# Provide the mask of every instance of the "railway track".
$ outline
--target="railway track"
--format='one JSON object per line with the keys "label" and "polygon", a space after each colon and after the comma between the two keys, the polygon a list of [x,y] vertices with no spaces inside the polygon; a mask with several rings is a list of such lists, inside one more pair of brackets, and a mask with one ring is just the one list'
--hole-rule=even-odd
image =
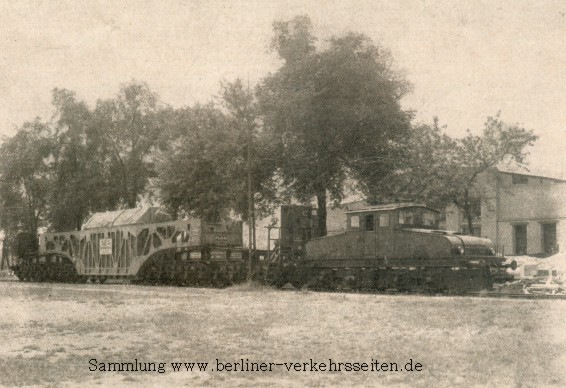
{"label": "railway track", "polygon": [[380,291],[381,290],[356,290],[338,289],[334,290],[326,289],[310,289],[308,290],[317,292],[340,293],[366,294],[381,295],[408,295],[438,297],[445,297],[456,296],[467,297],[490,298],[539,300],[540,299],[553,300],[557,299],[562,300],[566,300],[566,294],[554,294],[532,293],[528,294],[522,293],[515,293],[491,291],[456,292],[437,292],[401,291],[392,289]]}
{"label": "railway track", "polygon": [[[359,289],[336,289],[308,288],[308,290],[313,292],[357,294],[384,295],[396,295],[441,297],[446,296],[446,297],[453,296],[487,298],[517,299],[536,300],[566,300],[566,294],[524,293],[516,293],[492,291],[456,292],[449,292],[405,291],[401,291],[393,289],[383,290]],[[120,284],[129,284],[137,286],[152,287],[167,287],[167,285],[157,285],[146,283],[120,282]],[[12,277],[4,277],[0,278],[0,282],[5,283],[22,283],[14,276]],[[28,283],[31,284],[77,284],[75,283],[53,282]],[[296,288],[288,287],[281,288],[287,291],[298,291]],[[97,287],[104,288],[112,284],[97,284]],[[209,288],[200,286],[202,287],[197,286],[197,288]],[[169,286],[175,287],[174,284]]]}
{"label": "railway track", "polygon": [[566,300],[566,294],[538,294],[510,293],[486,292],[488,293],[471,293],[465,294],[470,296],[487,297],[498,298],[521,299],[559,299]]}

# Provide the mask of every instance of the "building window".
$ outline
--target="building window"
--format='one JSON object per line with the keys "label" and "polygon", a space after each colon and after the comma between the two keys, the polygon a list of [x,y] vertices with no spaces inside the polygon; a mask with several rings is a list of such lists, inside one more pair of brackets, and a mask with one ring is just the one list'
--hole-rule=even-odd
{"label": "building window", "polygon": [[366,227],[365,230],[368,231],[373,231],[374,229],[374,218],[373,214],[370,214],[365,216],[365,223]]}
{"label": "building window", "polygon": [[541,225],[542,229],[542,247],[543,253],[548,254],[553,254],[558,252],[557,237],[557,230],[556,223],[544,223]]}
{"label": "building window", "polygon": [[437,217],[436,213],[428,212],[423,212],[423,218],[422,216],[423,226],[430,227],[437,227],[438,222],[437,221]]}
{"label": "building window", "polygon": [[527,255],[527,224],[521,224],[513,226],[514,238],[514,253],[518,255]]}
{"label": "building window", "polygon": [[512,184],[528,184],[528,178],[526,175],[512,174]]}

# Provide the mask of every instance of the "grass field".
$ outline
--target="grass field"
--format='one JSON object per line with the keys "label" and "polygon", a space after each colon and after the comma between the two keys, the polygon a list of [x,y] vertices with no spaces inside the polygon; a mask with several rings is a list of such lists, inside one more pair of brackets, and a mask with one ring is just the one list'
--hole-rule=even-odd
{"label": "grass field", "polygon": [[[336,386],[566,386],[566,301],[538,301],[456,297],[394,296],[249,289],[244,286],[223,290],[182,288],[166,288],[120,285],[90,285],[30,284],[3,281],[0,285],[0,381],[3,385],[104,386]],[[318,364],[341,363],[373,363],[371,359],[404,369],[408,360],[422,364],[422,371],[345,371],[347,365],[341,364],[341,371],[311,371],[311,359]],[[136,362],[162,364],[164,372],[100,371],[100,364]],[[224,364],[248,359],[250,363],[282,363],[265,372],[218,371],[216,359]],[[174,371],[171,362],[208,362],[207,371]],[[308,363],[298,368],[290,363]]]}

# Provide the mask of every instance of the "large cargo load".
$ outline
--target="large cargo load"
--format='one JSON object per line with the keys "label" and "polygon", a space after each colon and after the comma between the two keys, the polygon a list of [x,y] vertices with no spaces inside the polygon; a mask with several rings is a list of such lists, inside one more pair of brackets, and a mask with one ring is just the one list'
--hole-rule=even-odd
{"label": "large cargo load", "polygon": [[210,223],[197,219],[171,221],[167,214],[155,208],[144,208],[94,214],[86,223],[82,231],[47,233],[39,236],[39,253],[23,258],[15,270],[20,280],[39,281],[94,281],[103,282],[109,279],[122,278],[142,282],[186,285],[195,284],[199,285],[229,283],[240,277],[242,272],[242,223],[233,221]]}

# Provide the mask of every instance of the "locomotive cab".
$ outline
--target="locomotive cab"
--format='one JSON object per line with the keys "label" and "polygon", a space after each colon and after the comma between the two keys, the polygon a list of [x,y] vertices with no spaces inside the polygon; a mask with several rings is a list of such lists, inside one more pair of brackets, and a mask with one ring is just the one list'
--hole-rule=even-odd
{"label": "locomotive cab", "polygon": [[396,204],[394,205],[387,205],[379,206],[347,213],[347,230],[356,231],[373,231],[377,228],[408,228],[431,229],[438,229],[439,225],[439,211],[420,205],[414,205]]}

